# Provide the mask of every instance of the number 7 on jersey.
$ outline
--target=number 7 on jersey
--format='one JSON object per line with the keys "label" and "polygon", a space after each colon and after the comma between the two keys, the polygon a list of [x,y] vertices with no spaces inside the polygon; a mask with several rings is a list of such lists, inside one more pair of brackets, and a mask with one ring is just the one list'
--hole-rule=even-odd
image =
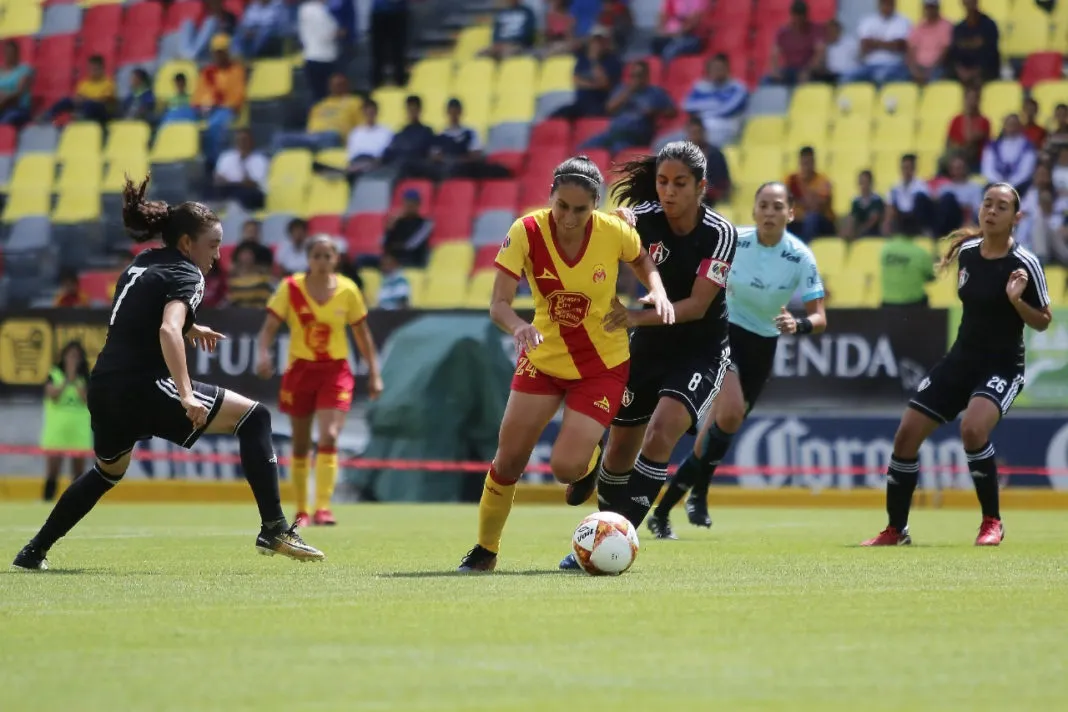
{"label": "number 7 on jersey", "polygon": [[137,280],[141,274],[145,272],[147,268],[143,267],[130,267],[128,271],[130,275],[130,279],[124,287],[116,300],[110,317],[109,326],[114,324],[119,309],[128,292]]}

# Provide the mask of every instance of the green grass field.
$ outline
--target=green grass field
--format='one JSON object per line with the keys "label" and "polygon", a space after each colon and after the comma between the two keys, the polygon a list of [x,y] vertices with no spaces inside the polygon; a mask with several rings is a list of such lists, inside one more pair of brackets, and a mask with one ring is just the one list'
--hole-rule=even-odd
{"label": "green grass field", "polygon": [[[584,510],[530,506],[514,510],[497,574],[462,577],[451,572],[472,542],[477,510],[468,506],[349,506],[338,510],[341,527],[307,530],[307,540],[328,552],[326,564],[302,564],[256,555],[252,545],[258,518],[249,506],[103,506],[50,553],[53,570],[41,574],[0,571],[0,708],[13,711],[188,710],[575,710],[599,707],[633,710],[911,710],[1055,710],[1068,700],[1068,526],[1062,513],[1008,513],[1006,543],[999,549],[973,548],[977,512],[919,511],[912,522],[917,547],[866,551],[854,545],[880,528],[884,517],[877,511],[720,509],[711,532],[680,525],[681,542],[645,541],[635,567],[621,578],[592,578],[555,569]],[[0,505],[0,552],[8,562],[47,514],[44,505]]]}

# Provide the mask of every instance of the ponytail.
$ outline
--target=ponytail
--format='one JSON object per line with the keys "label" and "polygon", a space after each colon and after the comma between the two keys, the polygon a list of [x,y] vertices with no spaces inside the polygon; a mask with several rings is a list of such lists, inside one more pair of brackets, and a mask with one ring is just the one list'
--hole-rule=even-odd
{"label": "ponytail", "polygon": [[959,254],[960,249],[963,243],[982,235],[981,230],[976,227],[960,228],[952,232],[944,238],[948,243],[948,248],[945,254],[940,260],[938,264],[938,270],[945,271],[954,262]]}
{"label": "ponytail", "polygon": [[135,184],[127,174],[122,193],[123,205],[122,210],[123,224],[130,238],[137,243],[160,240],[169,247],[175,247],[184,234],[195,240],[203,230],[219,224],[219,218],[211,209],[201,203],[185,202],[174,208],[163,201],[151,201],[144,198],[152,177],[149,173],[139,184]]}
{"label": "ponytail", "polygon": [[614,184],[611,190],[614,197],[620,205],[636,205],[647,202],[655,202],[659,200],[656,188],[656,172],[658,160],[655,155],[643,155],[615,167],[612,172],[623,177]]}

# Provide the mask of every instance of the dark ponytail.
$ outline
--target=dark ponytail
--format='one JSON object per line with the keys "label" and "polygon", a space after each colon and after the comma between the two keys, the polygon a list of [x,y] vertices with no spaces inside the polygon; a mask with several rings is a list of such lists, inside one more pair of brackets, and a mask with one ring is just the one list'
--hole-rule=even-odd
{"label": "dark ponytail", "polygon": [[[615,168],[613,172],[623,176],[612,188],[613,195],[620,204],[635,205],[646,202],[655,202],[659,200],[656,188],[656,172],[661,163],[670,160],[678,161],[690,169],[696,184],[706,179],[707,159],[699,146],[689,141],[675,141],[664,146],[657,155],[644,155],[626,162]],[[702,196],[702,200],[707,200],[707,196]]]}
{"label": "dark ponytail", "polygon": [[601,187],[604,181],[603,177],[598,167],[588,156],[580,155],[569,158],[558,165],[554,171],[550,194],[554,193],[562,185],[576,185],[585,189],[591,194],[595,203],[599,201],[601,193]]}
{"label": "dark ponytail", "polygon": [[[964,242],[983,235],[981,228],[977,227],[967,227],[953,231],[944,238],[948,243],[948,248],[945,254],[938,263],[938,270],[946,270],[956,259]],[[1013,197],[1014,211],[1018,213],[1021,206],[1021,200],[1019,194],[1011,183],[999,182],[989,185],[984,192],[984,198],[989,191],[999,188],[1008,188],[1011,192]]]}
{"label": "dark ponytail", "polygon": [[122,214],[124,226],[131,239],[139,243],[160,239],[166,246],[175,247],[182,235],[188,235],[194,240],[206,229],[220,223],[219,218],[211,209],[201,203],[185,202],[173,208],[163,201],[149,201],[144,198],[152,176],[148,175],[136,186],[127,174],[122,192],[123,204]]}

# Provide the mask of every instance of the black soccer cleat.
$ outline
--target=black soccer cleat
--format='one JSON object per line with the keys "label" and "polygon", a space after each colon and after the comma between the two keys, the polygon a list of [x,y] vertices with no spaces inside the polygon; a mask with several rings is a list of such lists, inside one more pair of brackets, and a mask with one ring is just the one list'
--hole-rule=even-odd
{"label": "black soccer cleat", "polygon": [[693,526],[708,528],[712,527],[712,521],[709,514],[708,509],[707,499],[695,495],[691,492],[687,499],[685,507],[689,521]]}
{"label": "black soccer cleat", "polygon": [[571,506],[579,506],[585,504],[596,489],[598,472],[603,454],[602,446],[598,443],[596,447],[596,453],[591,470],[582,478],[568,485],[565,492],[565,502]]}
{"label": "black soccer cleat", "polygon": [[457,570],[464,573],[490,572],[495,569],[497,561],[497,554],[479,545],[475,545],[463,558],[460,565]]}
{"label": "black soccer cleat", "polygon": [[12,564],[12,568],[20,570],[33,571],[40,571],[47,570],[49,566],[46,556],[46,552],[42,551],[31,544],[27,544],[17,555]]}
{"label": "black soccer cleat", "polygon": [[295,560],[304,562],[311,561],[322,561],[326,558],[324,553],[304,542],[296,531],[297,527],[295,522],[290,528],[285,528],[284,524],[274,529],[262,528],[256,539],[255,545],[258,552],[267,556],[282,555]]}
{"label": "black soccer cleat", "polygon": [[674,534],[668,517],[662,517],[658,516],[654,513],[647,518],[647,527],[656,539],[676,540],[677,536]]}

